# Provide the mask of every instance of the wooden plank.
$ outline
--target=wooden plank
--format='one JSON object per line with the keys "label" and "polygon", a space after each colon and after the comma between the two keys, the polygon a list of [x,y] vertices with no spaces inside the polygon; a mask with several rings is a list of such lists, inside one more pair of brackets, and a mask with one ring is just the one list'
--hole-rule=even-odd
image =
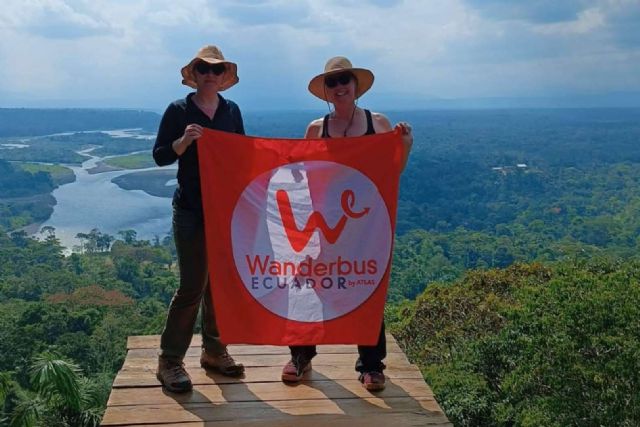
{"label": "wooden plank", "polygon": [[195,336],[185,360],[185,364],[192,378],[194,391],[183,394],[173,394],[164,390],[155,377],[159,340],[159,336],[129,337],[129,349],[124,365],[116,377],[102,424],[106,426],[205,427],[257,426],[268,427],[320,426],[343,427],[397,426],[404,427],[429,426],[440,427],[451,426],[417,367],[410,363],[392,336],[388,335],[386,365],[387,386],[383,391],[372,393],[365,390],[358,381],[354,367],[357,356],[356,345],[330,345],[318,347],[319,355],[314,358],[312,371],[306,374],[300,384],[286,385],[280,381],[281,368],[290,358],[288,347],[277,346],[233,345],[228,348],[233,357],[248,368],[241,378],[226,377],[212,371],[206,371],[199,366],[200,336]]}
{"label": "wooden plank", "polygon": [[[242,363],[247,367],[268,366],[281,368],[289,361],[290,356],[286,354],[279,355],[232,355],[237,362]],[[322,354],[322,353],[313,358],[313,366],[332,365],[330,366],[341,365],[354,366],[358,355],[352,354]],[[157,365],[157,357],[150,357],[144,353],[140,354],[138,350],[131,349],[128,354],[122,368],[130,369],[134,368],[139,369],[150,368],[155,369]],[[392,353],[387,355],[384,361],[386,365],[391,365],[410,364],[403,353]],[[199,356],[188,356],[184,358],[185,367],[189,368],[200,368]]]}
{"label": "wooden plank", "polygon": [[422,427],[426,426],[433,427],[452,427],[451,423],[442,416],[429,416],[410,412],[397,414],[376,414],[375,419],[371,417],[341,416],[337,417],[333,415],[319,415],[282,419],[273,419],[241,421],[237,420],[227,421],[199,421],[174,424],[131,424],[119,425],[123,427],[141,426],[148,427],[264,427],[316,427],[320,426],[345,427]]}
{"label": "wooden plank", "polygon": [[208,403],[188,403],[182,404],[111,406],[107,408],[102,423],[105,426],[145,424],[182,423],[205,421],[246,422],[252,420],[266,420],[299,421],[301,417],[307,418],[318,415],[333,415],[337,417],[345,416],[370,418],[373,425],[381,425],[376,422],[378,415],[411,413],[424,414],[425,423],[430,418],[439,423],[447,422],[434,398],[423,398],[415,399],[410,397],[384,398],[368,397],[370,398],[293,400],[253,402],[234,402],[222,404]]}
{"label": "wooden plank", "polygon": [[[159,349],[160,345],[160,335],[150,335],[148,336],[129,336],[127,342],[127,349]],[[251,354],[251,348],[263,349],[257,354],[271,353],[275,354],[288,352],[288,346],[258,345],[232,344],[228,346],[229,351],[238,352],[244,354]],[[355,351],[357,346],[354,344],[334,344],[330,345],[318,345],[319,351],[328,353],[339,352],[344,352],[339,348],[349,349]],[[387,334],[387,350],[398,348],[396,340],[391,334]],[[193,335],[190,347],[201,348],[201,335]],[[245,348],[250,348],[247,350],[242,350]],[[338,349],[335,351],[331,349]]]}
{"label": "wooden plank", "polygon": [[[160,387],[147,388],[142,394],[139,389],[127,388],[114,389],[108,401],[108,406],[130,405],[131,403],[148,405],[178,403],[215,403],[276,400],[343,399],[359,397],[364,398],[371,397],[372,393],[364,389],[357,379],[350,380],[307,382],[295,385],[286,385],[280,382],[227,384],[213,385],[197,385],[191,393],[178,394],[166,392]],[[386,388],[374,394],[378,398],[401,397],[412,397],[416,398],[433,397],[432,392],[422,379],[397,379],[387,381]]]}
{"label": "wooden plank", "polygon": [[[194,384],[224,384],[245,382],[280,382],[280,370],[273,367],[252,367],[246,369],[244,376],[240,377],[227,377],[213,371],[207,371],[199,367],[188,371]],[[138,369],[124,369],[119,372],[113,384],[113,388],[132,387],[141,387],[158,386],[159,382],[155,377],[156,367],[154,364],[152,368]],[[357,378],[358,373],[354,369],[353,363],[349,365],[314,365],[313,370],[306,374],[303,381],[340,380]],[[401,364],[403,365],[391,365],[384,371],[386,376],[391,379],[411,378],[423,380],[422,374],[415,365]]]}
{"label": "wooden plank", "polygon": [[[280,355],[284,354],[289,355],[290,351],[288,347],[266,346],[228,346],[228,352],[234,356],[239,355]],[[353,345],[348,346],[344,345],[329,345],[325,346],[318,346],[318,353],[327,354],[358,354],[357,346]],[[129,352],[137,356],[156,357],[159,353],[159,348],[135,348],[129,349]],[[403,353],[398,344],[390,341],[387,345],[387,353]],[[198,346],[190,346],[187,351],[186,356],[199,356],[202,349]]]}

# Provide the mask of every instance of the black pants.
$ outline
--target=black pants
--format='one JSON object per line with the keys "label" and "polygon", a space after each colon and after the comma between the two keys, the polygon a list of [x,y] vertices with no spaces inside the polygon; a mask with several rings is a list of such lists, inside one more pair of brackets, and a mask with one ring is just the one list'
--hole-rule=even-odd
{"label": "black pants", "polygon": [[210,293],[203,218],[200,213],[173,206],[173,228],[178,260],[180,277],[180,284],[171,301],[165,326],[161,338],[161,357],[170,358],[183,358],[190,344],[199,309],[202,309],[201,317],[202,327],[202,346],[209,353],[215,355],[223,353],[226,347],[220,340]]}
{"label": "black pants", "polygon": [[[374,371],[381,372],[386,368],[382,361],[386,356],[386,345],[385,326],[383,320],[377,344],[373,346],[365,346],[359,345],[358,348],[359,357],[356,362],[355,370],[359,372],[369,372]],[[295,359],[301,357],[307,360],[311,360],[317,353],[315,344],[308,346],[290,346],[291,356]]]}

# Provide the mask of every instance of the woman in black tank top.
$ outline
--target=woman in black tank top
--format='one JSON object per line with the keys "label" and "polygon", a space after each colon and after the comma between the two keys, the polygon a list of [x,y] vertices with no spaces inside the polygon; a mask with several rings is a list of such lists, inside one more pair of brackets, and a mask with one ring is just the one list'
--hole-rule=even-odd
{"label": "woman in black tank top", "polygon": [[[371,135],[376,133],[373,124],[372,114],[371,114],[370,110],[364,109],[364,111],[366,118],[366,132],[362,135]],[[321,138],[332,138],[328,131],[328,125],[331,114],[326,114],[323,119],[322,131]],[[345,136],[347,135],[342,135]]]}
{"label": "woman in black tank top", "polygon": [[[313,121],[308,125],[305,135],[306,139],[359,136],[392,131],[392,127],[388,119],[380,113],[373,113],[357,106],[357,99],[372,87],[374,77],[372,72],[363,68],[354,68],[349,60],[343,57],[334,57],[325,64],[325,71],[312,79],[308,87],[310,92],[327,103],[331,112],[323,117]],[[356,371],[360,372],[359,380],[367,390],[381,390],[385,387],[384,367],[383,360],[386,356],[386,341],[384,321],[380,329],[378,343],[374,346],[358,346],[359,357],[356,363]],[[291,346],[291,360],[283,367],[282,380],[288,382],[299,382],[305,373],[311,369],[311,360],[316,354],[316,346]],[[402,130],[403,142],[405,147],[402,166],[404,169],[413,140],[410,125],[402,121],[395,126]]]}

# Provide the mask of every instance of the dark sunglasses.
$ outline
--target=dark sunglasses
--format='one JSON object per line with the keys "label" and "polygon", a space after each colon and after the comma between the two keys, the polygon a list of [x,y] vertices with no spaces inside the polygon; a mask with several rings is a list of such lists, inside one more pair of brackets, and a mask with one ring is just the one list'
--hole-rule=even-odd
{"label": "dark sunglasses", "polygon": [[340,73],[342,74],[333,75],[325,77],[324,81],[326,86],[329,88],[335,88],[338,84],[342,85],[346,85],[354,78],[353,74],[349,73]]}
{"label": "dark sunglasses", "polygon": [[226,69],[225,65],[220,63],[211,64],[204,62],[200,62],[195,65],[194,69],[200,74],[206,74],[211,72],[215,75],[220,75],[224,73]]}

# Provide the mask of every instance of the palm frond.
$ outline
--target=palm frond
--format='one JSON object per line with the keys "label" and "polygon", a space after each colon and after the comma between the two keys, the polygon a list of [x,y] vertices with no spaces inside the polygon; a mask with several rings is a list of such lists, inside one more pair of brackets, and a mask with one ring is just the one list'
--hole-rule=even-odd
{"label": "palm frond", "polygon": [[91,409],[83,410],[77,417],[77,423],[76,425],[84,427],[97,427],[100,425],[103,413],[102,409],[98,408],[89,408]]}
{"label": "palm frond", "polygon": [[72,410],[79,411],[82,405],[82,400],[80,394],[79,377],[81,374],[81,370],[76,364],[66,361],[51,353],[43,353],[35,358],[35,360],[30,369],[31,383],[35,390],[47,400],[53,399],[57,394]]}
{"label": "palm frond", "polygon": [[3,405],[6,398],[10,392],[11,388],[13,387],[13,383],[10,376],[8,372],[0,372],[0,407]]}
{"label": "palm frond", "polygon": [[14,410],[11,418],[10,427],[34,427],[42,417],[43,414],[46,410],[44,402],[38,398],[33,398],[20,401]]}
{"label": "palm frond", "polygon": [[104,406],[106,400],[103,396],[103,392],[101,384],[97,383],[94,379],[90,379],[85,377],[80,377],[79,382],[80,393],[82,404],[82,408],[100,408]]}

